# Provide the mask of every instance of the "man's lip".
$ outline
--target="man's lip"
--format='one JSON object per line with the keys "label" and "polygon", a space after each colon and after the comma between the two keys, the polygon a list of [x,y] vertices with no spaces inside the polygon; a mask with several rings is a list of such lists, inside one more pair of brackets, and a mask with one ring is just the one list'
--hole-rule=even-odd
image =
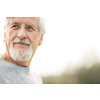
{"label": "man's lip", "polygon": [[15,43],[13,44],[24,45],[28,45],[29,47],[29,44],[19,43]]}

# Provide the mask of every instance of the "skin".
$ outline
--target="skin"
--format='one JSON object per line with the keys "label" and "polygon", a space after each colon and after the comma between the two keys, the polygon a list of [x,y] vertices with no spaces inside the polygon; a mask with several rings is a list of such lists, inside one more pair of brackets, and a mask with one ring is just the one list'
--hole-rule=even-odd
{"label": "skin", "polygon": [[[10,21],[8,25],[8,30],[6,34],[4,31],[4,40],[6,47],[6,52],[2,55],[3,59],[11,63],[22,66],[29,67],[30,63],[35,52],[37,48],[37,47],[41,45],[43,40],[43,35],[39,35],[39,28],[38,24],[39,18],[37,17],[13,17]],[[13,59],[11,57],[9,53],[9,49],[11,44],[13,40],[20,40],[18,39],[24,40],[24,39],[30,42],[33,50],[33,53],[31,59],[30,59],[27,61],[16,61]],[[21,51],[25,51],[28,50],[29,46],[30,45],[20,44],[13,44],[14,49]]]}

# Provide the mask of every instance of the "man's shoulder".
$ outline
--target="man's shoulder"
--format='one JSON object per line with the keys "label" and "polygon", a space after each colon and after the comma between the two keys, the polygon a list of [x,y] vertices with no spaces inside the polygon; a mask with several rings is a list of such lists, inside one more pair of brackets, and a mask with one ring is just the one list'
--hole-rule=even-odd
{"label": "man's shoulder", "polygon": [[6,61],[3,60],[2,55],[0,55],[0,67],[2,67],[6,65]]}

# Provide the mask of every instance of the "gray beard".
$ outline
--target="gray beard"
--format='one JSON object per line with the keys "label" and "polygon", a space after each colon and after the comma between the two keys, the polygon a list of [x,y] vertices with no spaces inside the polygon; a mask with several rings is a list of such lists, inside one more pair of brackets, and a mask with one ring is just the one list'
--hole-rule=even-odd
{"label": "gray beard", "polygon": [[13,43],[12,43],[9,50],[10,56],[16,61],[25,61],[29,60],[32,56],[33,52],[31,45],[30,46],[28,50],[27,51],[23,51],[19,50],[19,51],[14,49],[13,47]]}

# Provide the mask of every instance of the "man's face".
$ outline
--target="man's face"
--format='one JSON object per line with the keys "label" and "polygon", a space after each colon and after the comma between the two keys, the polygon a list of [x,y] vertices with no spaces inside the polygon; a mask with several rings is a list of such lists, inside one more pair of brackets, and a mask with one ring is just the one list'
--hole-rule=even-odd
{"label": "man's face", "polygon": [[[31,54],[30,58],[31,56],[32,58],[32,56],[35,52],[36,49],[38,45],[41,45],[43,36],[41,35],[39,35],[39,28],[38,24],[39,18],[35,17],[13,17],[10,21],[8,25],[8,29],[7,34],[6,32],[4,36],[4,40],[6,43],[6,48],[8,55],[12,56],[11,55],[11,54],[16,55],[14,56],[18,55],[19,52],[20,56],[22,56],[26,54],[28,52],[29,55]],[[27,57],[29,56],[27,56],[26,56],[23,58]],[[16,52],[15,53],[15,54],[12,53]],[[31,53],[29,53],[30,51]],[[27,58],[26,60],[28,60]]]}

